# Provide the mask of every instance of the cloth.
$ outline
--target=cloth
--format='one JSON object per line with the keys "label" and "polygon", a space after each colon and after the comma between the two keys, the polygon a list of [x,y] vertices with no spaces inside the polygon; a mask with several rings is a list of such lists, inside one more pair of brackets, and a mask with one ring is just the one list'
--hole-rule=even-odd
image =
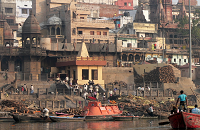
{"label": "cloth", "polygon": [[183,110],[183,111],[187,110],[186,103],[185,101],[180,101],[179,111]]}
{"label": "cloth", "polygon": [[196,114],[200,114],[200,109],[196,108],[193,108],[192,111],[192,113]]}
{"label": "cloth", "polygon": [[151,107],[153,106],[149,107],[149,111],[152,112],[153,112],[153,107]]}
{"label": "cloth", "polygon": [[89,86],[85,85],[84,86],[84,90],[87,91],[87,87]]}
{"label": "cloth", "polygon": [[44,116],[49,116],[49,111],[46,107],[44,110],[43,108],[43,116],[46,117]]}
{"label": "cloth", "polygon": [[98,92],[99,87],[97,86],[95,86],[96,91]]}
{"label": "cloth", "polygon": [[179,101],[186,101],[186,97],[188,97],[184,94],[182,94],[177,97],[181,100]]}

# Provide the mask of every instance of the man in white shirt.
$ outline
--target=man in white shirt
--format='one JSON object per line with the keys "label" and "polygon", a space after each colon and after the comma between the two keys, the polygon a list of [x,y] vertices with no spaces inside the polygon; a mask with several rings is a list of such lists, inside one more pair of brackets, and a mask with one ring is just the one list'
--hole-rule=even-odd
{"label": "man in white shirt", "polygon": [[49,110],[47,108],[43,108],[43,118],[47,119],[49,116]]}

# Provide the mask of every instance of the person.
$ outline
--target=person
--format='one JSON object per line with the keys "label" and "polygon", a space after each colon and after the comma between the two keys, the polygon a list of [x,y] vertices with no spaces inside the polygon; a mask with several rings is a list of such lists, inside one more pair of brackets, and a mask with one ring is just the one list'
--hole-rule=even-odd
{"label": "person", "polygon": [[193,108],[191,112],[195,114],[200,114],[200,109],[198,109],[198,105],[196,103],[195,108]]}
{"label": "person", "polygon": [[179,111],[176,106],[173,106],[173,109],[171,110],[171,114],[175,114],[179,112]]}
{"label": "person", "polygon": [[46,119],[49,117],[49,110],[47,108],[43,108],[43,112],[42,110],[43,114],[43,118]]}
{"label": "person", "polygon": [[32,95],[34,93],[34,89],[33,85],[31,85],[30,92]]}
{"label": "person", "polygon": [[89,87],[89,92],[92,93],[93,87],[91,84]]}
{"label": "person", "polygon": [[176,107],[180,99],[180,101],[179,111],[186,111],[187,109],[188,101],[187,100],[187,96],[185,95],[183,90],[181,90],[180,93],[182,95],[179,95],[177,100],[176,105]]}
{"label": "person", "polygon": [[114,88],[114,95],[116,95],[117,88]]}
{"label": "person", "polygon": [[25,93],[27,91],[27,87],[25,83],[24,86],[23,85],[24,88]]}
{"label": "person", "polygon": [[107,100],[106,99],[106,95],[107,94],[103,93],[103,101]]}
{"label": "person", "polygon": [[97,92],[95,90],[93,94],[94,96],[94,98],[96,98]]}
{"label": "person", "polygon": [[24,93],[24,87],[22,85],[21,89],[23,95]]}
{"label": "person", "polygon": [[153,116],[153,107],[150,103],[149,106],[150,106],[149,109],[148,108],[147,113],[151,116]]}
{"label": "person", "polygon": [[128,113],[127,111],[126,116],[130,116],[131,115],[129,111]]}
{"label": "person", "polygon": [[98,93],[99,88],[98,83],[95,87],[96,92]]}
{"label": "person", "polygon": [[113,91],[110,89],[109,93],[110,97],[111,99],[112,97]]}
{"label": "person", "polygon": [[83,95],[83,97],[86,101],[88,93],[85,91]]}
{"label": "person", "polygon": [[82,86],[81,88],[80,86],[79,91],[80,97],[82,94]]}
{"label": "person", "polygon": [[86,85],[85,83],[84,90],[87,91],[88,87],[87,83]]}

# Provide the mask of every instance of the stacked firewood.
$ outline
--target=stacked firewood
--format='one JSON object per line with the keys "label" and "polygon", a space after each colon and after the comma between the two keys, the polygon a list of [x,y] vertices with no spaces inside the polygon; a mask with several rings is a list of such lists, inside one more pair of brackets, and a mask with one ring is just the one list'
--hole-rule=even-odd
{"label": "stacked firewood", "polygon": [[20,102],[13,100],[3,100],[1,103],[1,109],[10,109],[11,112],[17,112],[24,113],[29,111],[29,109],[25,106],[27,105],[25,105]]}
{"label": "stacked firewood", "polygon": [[147,82],[145,81],[153,82],[157,82],[170,83],[174,83],[176,81],[175,76],[173,71],[172,66],[168,66],[170,65],[162,67],[157,67],[157,68],[144,75],[144,81]]}
{"label": "stacked firewood", "polygon": [[77,115],[81,115],[82,111],[82,109],[80,108],[69,108],[67,109],[66,109],[58,111],[56,112],[61,113],[72,114]]}

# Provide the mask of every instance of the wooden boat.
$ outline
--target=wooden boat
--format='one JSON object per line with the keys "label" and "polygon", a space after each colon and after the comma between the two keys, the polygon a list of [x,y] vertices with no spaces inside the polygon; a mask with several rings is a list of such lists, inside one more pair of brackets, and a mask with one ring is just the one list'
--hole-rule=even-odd
{"label": "wooden boat", "polygon": [[122,110],[121,112],[116,104],[106,104],[102,105],[101,102],[97,101],[90,101],[87,106],[86,105],[83,109],[83,113],[82,111],[81,116],[85,116],[85,119],[86,121],[93,120],[103,121],[108,120],[113,120],[113,117],[111,116],[117,116],[122,114]]}
{"label": "wooden boat", "polygon": [[30,115],[26,114],[22,115],[16,114],[12,114],[13,118],[16,122],[47,122],[52,121],[48,118],[44,118],[40,116]]}
{"label": "wooden boat", "polygon": [[74,121],[84,121],[85,117],[81,116],[76,116],[72,117],[66,116],[50,116],[48,117],[52,120],[50,121],[57,122],[68,122],[71,121],[69,122]]}
{"label": "wooden boat", "polygon": [[173,129],[180,129],[195,128],[200,128],[200,115],[198,114],[189,113],[185,112],[179,112],[181,113],[177,113],[170,116],[168,118]]}
{"label": "wooden boat", "polygon": [[115,121],[130,121],[134,119],[134,116],[112,116]]}

